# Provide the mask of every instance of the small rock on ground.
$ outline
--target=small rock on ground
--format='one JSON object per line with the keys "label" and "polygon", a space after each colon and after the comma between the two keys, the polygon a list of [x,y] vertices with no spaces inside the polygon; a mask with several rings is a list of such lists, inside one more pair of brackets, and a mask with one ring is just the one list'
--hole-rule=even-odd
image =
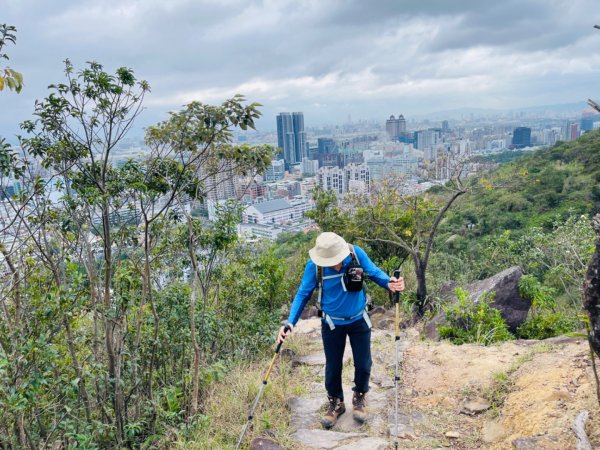
{"label": "small rock on ground", "polygon": [[250,444],[250,450],[286,450],[275,442],[268,439],[262,438],[254,438]]}
{"label": "small rock on ground", "polygon": [[460,437],[460,433],[455,431],[449,431],[445,433],[445,435],[446,437],[456,439]]}
{"label": "small rock on ground", "polygon": [[477,397],[472,399],[467,400],[462,406],[461,413],[469,415],[475,415],[483,412],[487,410],[491,407],[490,403],[486,400],[482,398]]}
{"label": "small rock on ground", "polygon": [[547,450],[562,450],[565,448],[558,441],[560,440],[555,437],[551,436],[546,437],[546,436],[534,436],[530,437],[523,437],[512,440],[512,444],[516,450],[538,450],[542,449]]}

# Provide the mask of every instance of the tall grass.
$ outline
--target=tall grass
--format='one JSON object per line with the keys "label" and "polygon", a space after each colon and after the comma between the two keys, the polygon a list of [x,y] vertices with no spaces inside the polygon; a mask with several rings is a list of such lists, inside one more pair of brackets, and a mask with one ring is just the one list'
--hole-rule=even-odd
{"label": "tall grass", "polygon": [[[213,384],[207,393],[202,410],[203,414],[193,427],[182,433],[177,441],[171,448],[190,450],[234,449],[244,425],[247,421],[250,406],[257,395],[272,354],[262,360],[251,363],[240,363],[226,375],[223,381]],[[310,381],[307,372],[293,369],[289,358],[279,357],[262,395],[250,427],[246,434],[242,448],[248,448],[251,441],[257,437],[267,437],[287,449],[296,448],[291,437],[293,430],[289,427],[291,412],[289,405],[290,398],[306,394]],[[292,336],[286,343],[286,348],[290,348],[297,354],[302,354],[307,342],[306,336]]]}

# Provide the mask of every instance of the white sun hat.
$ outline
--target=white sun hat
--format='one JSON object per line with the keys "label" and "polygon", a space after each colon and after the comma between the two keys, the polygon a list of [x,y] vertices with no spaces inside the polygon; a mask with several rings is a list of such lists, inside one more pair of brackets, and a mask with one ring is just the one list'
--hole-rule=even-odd
{"label": "white sun hat", "polygon": [[343,238],[335,233],[331,232],[322,232],[316,239],[315,246],[309,250],[309,255],[311,259],[317,266],[326,267],[335,266],[344,260],[350,253],[349,246]]}

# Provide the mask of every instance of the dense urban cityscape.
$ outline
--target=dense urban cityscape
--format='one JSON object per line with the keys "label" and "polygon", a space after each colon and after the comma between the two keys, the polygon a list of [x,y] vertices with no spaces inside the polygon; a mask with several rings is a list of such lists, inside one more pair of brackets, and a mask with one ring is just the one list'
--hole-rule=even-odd
{"label": "dense urban cityscape", "polygon": [[[210,179],[205,203],[189,202],[183,206],[195,214],[214,220],[217,204],[233,199],[241,200],[245,207],[238,229],[240,234],[248,239],[259,238],[275,239],[282,232],[308,231],[314,224],[303,214],[314,207],[312,192],[316,185],[326,191],[333,191],[339,199],[348,194],[366,194],[377,184],[390,177],[402,177],[408,196],[423,191],[435,184],[444,183],[459,166],[464,176],[490,166],[469,162],[470,157],[519,150],[532,150],[562,141],[571,141],[588,131],[600,127],[600,115],[586,108],[579,118],[570,113],[513,113],[492,117],[469,114],[459,119],[435,121],[430,119],[408,119],[402,114],[391,114],[386,121],[352,121],[351,117],[342,125],[314,128],[305,127],[305,118],[303,112],[282,112],[276,116],[276,131],[260,131],[236,133],[238,143],[269,144],[274,149],[272,162],[264,174],[253,177],[231,177],[227,171]],[[142,143],[130,139],[114,153],[113,163],[120,168],[130,159],[144,158],[148,151]],[[124,205],[117,220],[139,220],[139,210]],[[5,188],[5,195],[9,196],[19,191],[19,182],[9,181]],[[55,191],[49,197],[56,201],[62,193]],[[40,167],[42,176],[49,177],[51,173]]]}

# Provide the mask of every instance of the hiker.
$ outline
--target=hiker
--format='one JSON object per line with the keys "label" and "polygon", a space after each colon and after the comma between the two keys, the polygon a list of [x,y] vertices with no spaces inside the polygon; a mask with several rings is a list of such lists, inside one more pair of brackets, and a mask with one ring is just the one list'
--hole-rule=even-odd
{"label": "hiker", "polygon": [[[344,397],[342,381],[343,356],[348,335],[354,360],[353,416],[356,421],[364,423],[367,417],[365,396],[369,389],[369,380],[372,363],[370,346],[371,324],[367,311],[367,300],[362,284],[363,273],[380,286],[394,292],[404,291],[404,278],[390,277],[373,263],[362,248],[349,245],[342,237],[332,232],[324,232],[317,237],[315,245],[309,252],[310,258],[306,264],[304,273],[300,286],[292,303],[288,319],[278,332],[277,343],[282,342],[292,331],[314,290],[319,289],[317,306],[323,319],[321,330],[324,350],[326,359],[325,384],[329,402],[328,408],[321,420],[323,427],[327,429],[334,426],[339,416],[345,412]],[[285,329],[285,325],[289,326],[289,331]],[[360,278],[360,283],[355,282]]]}

